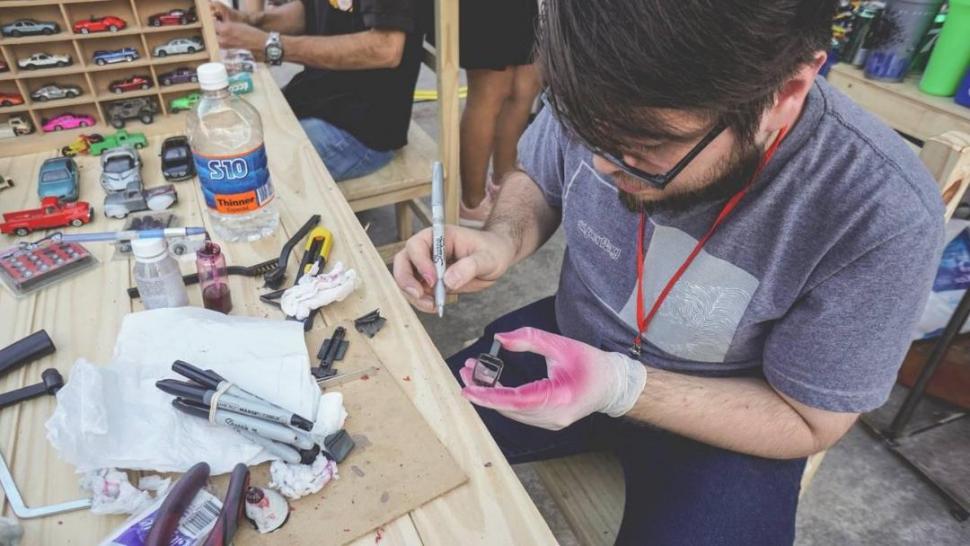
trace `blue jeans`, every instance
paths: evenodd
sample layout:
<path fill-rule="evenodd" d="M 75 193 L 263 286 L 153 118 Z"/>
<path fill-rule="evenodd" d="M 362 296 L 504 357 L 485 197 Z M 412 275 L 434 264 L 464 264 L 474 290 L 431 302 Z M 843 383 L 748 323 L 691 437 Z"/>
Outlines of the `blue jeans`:
<path fill-rule="evenodd" d="M 515 464 L 565 456 L 590 451 L 611 450 L 617 454 L 623 466 L 626 490 L 626 504 L 616 544 L 662 546 L 701 546 L 714 545 L 775 546 L 793 543 L 796 508 L 805 459 L 777 460 L 750 456 L 714 447 L 665 431 L 596 413 L 560 431 L 551 431 L 525 425 L 504 417 L 495 411 L 475 406 L 478 413 L 510 463 Z M 466 359 L 488 351 L 494 334 L 529 325 L 558 334 L 553 298 L 546 298 L 506 315 L 486 327 L 484 336 L 474 344 L 449 358 L 447 363 L 456 376 Z M 501 378 L 503 385 L 515 386 L 546 377 L 544 358 L 534 354 L 503 351 L 504 368 Z"/>
<path fill-rule="evenodd" d="M 394 151 L 379 151 L 370 149 L 346 131 L 318 118 L 307 117 L 299 120 L 309 139 L 335 181 L 341 181 L 367 175 L 376 171 L 390 162 L 394 155 Z"/>

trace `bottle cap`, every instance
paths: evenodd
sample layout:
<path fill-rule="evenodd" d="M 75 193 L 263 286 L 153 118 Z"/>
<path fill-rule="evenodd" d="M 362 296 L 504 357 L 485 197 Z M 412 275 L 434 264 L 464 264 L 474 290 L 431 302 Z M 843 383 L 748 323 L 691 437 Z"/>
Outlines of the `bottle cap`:
<path fill-rule="evenodd" d="M 228 87 L 228 76 L 226 68 L 224 64 L 219 62 L 211 62 L 200 65 L 197 69 L 197 74 L 199 83 L 202 90 L 216 90 L 223 89 Z"/>
<path fill-rule="evenodd" d="M 148 238 L 146 239 L 136 239 L 131 241 L 132 251 L 134 255 L 137 259 L 149 260 L 164 257 L 167 251 L 167 246 L 165 238 Z"/>

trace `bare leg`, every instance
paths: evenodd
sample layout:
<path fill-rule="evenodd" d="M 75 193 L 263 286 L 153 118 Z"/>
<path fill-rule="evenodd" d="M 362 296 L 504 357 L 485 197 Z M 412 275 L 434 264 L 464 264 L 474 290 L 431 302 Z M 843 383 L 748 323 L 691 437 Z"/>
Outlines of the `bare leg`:
<path fill-rule="evenodd" d="M 475 208 L 485 196 L 485 179 L 496 133 L 496 122 L 504 104 L 512 91 L 513 69 L 507 68 L 501 71 L 485 69 L 468 70 L 468 94 L 461 121 L 460 133 L 461 145 L 460 158 L 461 164 L 462 200 L 467 208 Z"/>
<path fill-rule="evenodd" d="M 534 64 L 511 67 L 514 74 L 511 94 L 504 104 L 497 121 L 492 162 L 495 182 L 500 182 L 502 177 L 517 166 L 517 148 L 518 142 L 528 123 L 534 101 L 539 92 L 541 84 L 538 72 Z"/>

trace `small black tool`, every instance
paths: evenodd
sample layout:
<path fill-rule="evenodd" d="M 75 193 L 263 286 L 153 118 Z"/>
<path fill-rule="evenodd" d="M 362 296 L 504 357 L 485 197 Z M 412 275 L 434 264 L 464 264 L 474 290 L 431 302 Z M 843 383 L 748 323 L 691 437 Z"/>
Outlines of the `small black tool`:
<path fill-rule="evenodd" d="M 494 387 L 500 377 L 505 364 L 498 356 L 501 346 L 500 341 L 494 340 L 489 353 L 483 353 L 479 355 L 472 375 L 473 380 L 476 385 L 486 387 Z"/>
<path fill-rule="evenodd" d="M 356 444 L 344 428 L 337 432 L 330 435 L 325 438 L 323 448 L 326 456 L 338 464 L 342 462 L 353 449 Z"/>
<path fill-rule="evenodd" d="M 311 372 L 314 377 L 319 380 L 328 378 L 336 374 L 336 370 L 333 367 L 334 362 L 343 359 L 349 346 L 349 341 L 345 339 L 346 331 L 345 327 L 337 327 L 334 332 L 332 337 L 325 340 L 322 344 L 317 354 L 319 361 L 318 367 L 311 368 Z"/>
<path fill-rule="evenodd" d="M 57 369 L 53 368 L 48 368 L 42 372 L 42 382 L 11 391 L 0 395 L 0 408 L 5 407 L 33 398 L 46 394 L 54 395 L 64 384 L 63 378 Z"/>
<path fill-rule="evenodd" d="M 19 340 L 7 346 L 0 350 L 0 375 L 4 374 L 23 365 L 53 353 L 56 349 L 52 341 L 46 331 L 42 329 Z"/>
<path fill-rule="evenodd" d="M 321 215 L 313 215 L 283 246 L 275 268 L 274 270 L 264 275 L 265 286 L 273 289 L 277 289 L 281 287 L 285 278 L 286 267 L 291 253 L 293 249 L 314 227 L 318 225 L 321 219 Z"/>
<path fill-rule="evenodd" d="M 378 333 L 386 322 L 386 319 L 380 315 L 380 309 L 375 309 L 375 310 L 365 315 L 354 320 L 355 329 L 359 332 L 364 334 L 371 338 Z"/>
<path fill-rule="evenodd" d="M 228 275 L 251 277 L 257 277 L 275 271 L 277 262 L 275 258 L 249 266 L 228 266 L 226 269 Z M 197 273 L 183 275 L 183 282 L 186 286 L 198 284 L 199 278 Z M 126 290 L 129 298 L 134 299 L 140 297 L 137 287 L 131 287 Z"/>

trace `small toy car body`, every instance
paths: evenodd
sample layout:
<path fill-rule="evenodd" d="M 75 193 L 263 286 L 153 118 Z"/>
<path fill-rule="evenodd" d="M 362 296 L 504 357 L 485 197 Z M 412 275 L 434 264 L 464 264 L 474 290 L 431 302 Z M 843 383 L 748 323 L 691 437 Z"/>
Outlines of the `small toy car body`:
<path fill-rule="evenodd" d="M 127 120 L 134 119 L 138 119 L 147 124 L 151 124 L 154 120 L 154 116 L 159 110 L 158 106 L 154 99 L 149 97 L 138 97 L 109 103 L 107 107 L 107 116 L 111 125 L 117 129 L 124 128 Z"/>
<path fill-rule="evenodd" d="M 153 50 L 153 55 L 157 57 L 163 57 L 168 55 L 187 54 L 191 54 L 204 50 L 204 43 L 200 37 L 192 37 L 190 38 L 174 38 L 163 44 L 156 46 Z"/>
<path fill-rule="evenodd" d="M 30 93 L 32 100 L 43 102 L 49 100 L 53 100 L 78 97 L 82 94 L 82 88 L 76 85 L 60 85 L 53 83 L 48 83 Z"/>
<path fill-rule="evenodd" d="M 197 92 L 194 92 L 174 99 L 170 102 L 169 109 L 173 114 L 184 110 L 189 110 L 194 108 L 201 98 L 201 94 Z"/>
<path fill-rule="evenodd" d="M 101 155 L 101 167 L 102 171 L 100 179 L 101 185 L 106 192 L 114 192 L 123 191 L 134 186 L 141 188 L 143 183 L 141 175 L 141 163 L 139 155 L 132 147 L 122 146 L 107 151 Z"/>
<path fill-rule="evenodd" d="M 167 181 L 179 181 L 191 178 L 195 175 L 195 170 L 192 152 L 187 137 L 183 136 L 168 137 L 163 143 L 160 152 L 162 174 Z"/>
<path fill-rule="evenodd" d="M 40 169 L 38 176 L 38 196 L 42 199 L 46 197 L 55 197 L 67 202 L 72 202 L 77 200 L 79 196 L 78 181 L 78 166 L 72 158 L 57 157 L 45 160 Z"/>
<path fill-rule="evenodd" d="M 18 93 L 0 93 L 0 107 L 7 107 L 16 105 L 20 105 L 24 103 L 23 97 Z"/>
<path fill-rule="evenodd" d="M 107 31 L 114 32 L 126 28 L 127 24 L 124 20 L 118 17 L 109 15 L 109 16 L 98 17 L 92 16 L 87 19 L 77 21 L 72 25 L 73 32 L 77 33 L 86 34 L 96 32 L 103 32 Z"/>
<path fill-rule="evenodd" d="M 246 72 L 253 73 L 256 65 L 255 58 L 250 51 L 243 49 L 224 49 L 219 51 L 223 62 L 226 67 L 229 76 L 242 72 Z"/>
<path fill-rule="evenodd" d="M 38 21 L 34 19 L 26 18 L 22 18 L 3 25 L 0 29 L 0 33 L 5 37 L 17 37 L 37 35 L 49 35 L 60 32 L 60 27 L 56 22 L 44 21 Z"/>
<path fill-rule="evenodd" d="M 143 149 L 147 144 L 147 139 L 143 133 L 130 133 L 123 129 L 120 129 L 113 134 L 102 138 L 98 141 L 92 141 L 89 153 L 93 156 L 98 156 L 108 150 L 121 146 L 128 146 L 136 149 Z"/>
<path fill-rule="evenodd" d="M 114 192 L 107 195 L 104 201 L 104 214 L 110 218 L 124 218 L 130 213 L 148 210 L 159 211 L 167 209 L 177 201 L 177 192 L 173 184 L 168 184 L 146 190 L 133 186 L 119 192 Z"/>
<path fill-rule="evenodd" d="M 99 134 L 81 134 L 73 142 L 61 148 L 61 152 L 64 157 L 73 157 L 79 154 L 84 153 L 89 151 L 93 144 L 103 141 L 103 137 Z"/>
<path fill-rule="evenodd" d="M 146 90 L 154 86 L 149 75 L 135 75 L 124 79 L 112 81 L 108 87 L 109 91 L 118 94 L 128 91 L 139 90 Z"/>
<path fill-rule="evenodd" d="M 170 85 L 194 82 L 198 81 L 197 75 L 195 70 L 187 67 L 180 67 L 171 71 L 163 73 L 158 76 L 158 79 L 161 85 L 166 86 Z"/>
<path fill-rule="evenodd" d="M 7 63 L 4 60 L 0 59 L 0 73 L 9 71 L 9 67 Z"/>
<path fill-rule="evenodd" d="M 95 123 L 93 116 L 82 114 L 64 113 L 47 120 L 43 120 L 42 127 L 42 131 L 47 132 L 58 131 L 68 129 L 93 126 Z"/>
<path fill-rule="evenodd" d="M 198 18 L 194 6 L 187 9 L 178 8 L 169 10 L 168 12 L 157 13 L 149 16 L 148 21 L 150 26 L 155 26 L 184 25 L 197 22 Z"/>
<path fill-rule="evenodd" d="M 111 50 L 98 50 L 93 53 L 92 60 L 96 64 L 100 66 L 122 62 L 131 62 L 141 57 L 138 52 L 134 47 L 123 47 L 123 48 Z"/>
<path fill-rule="evenodd" d="M 24 117 L 18 116 L 12 116 L 4 123 L 0 123 L 0 139 L 30 134 L 34 129 L 30 121 Z"/>
<path fill-rule="evenodd" d="M 51 54 L 44 52 L 39 52 L 17 61 L 18 67 L 22 69 L 31 70 L 40 68 L 63 67 L 71 65 L 72 61 L 70 55 Z"/>
<path fill-rule="evenodd" d="M 6 213 L 2 214 L 4 222 L 0 224 L 0 233 L 8 234 L 12 233 L 18 236 L 24 236 L 35 230 L 60 227 L 69 225 L 79 227 L 91 221 L 93 216 L 93 210 L 87 202 L 65 203 L 55 197 L 44 197 L 39 208 Z"/>
<path fill-rule="evenodd" d="M 250 93 L 255 89 L 251 75 L 247 72 L 239 72 L 230 76 L 229 77 L 229 81 L 228 90 L 235 95 L 240 95 Z"/>

